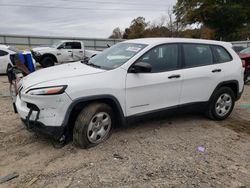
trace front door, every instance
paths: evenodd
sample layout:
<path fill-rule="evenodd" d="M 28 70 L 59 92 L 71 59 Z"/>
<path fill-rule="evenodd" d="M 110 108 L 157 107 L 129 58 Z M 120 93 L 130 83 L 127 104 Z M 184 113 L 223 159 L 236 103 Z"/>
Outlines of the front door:
<path fill-rule="evenodd" d="M 149 73 L 128 73 L 126 80 L 126 115 L 129 116 L 146 112 L 162 109 L 173 106 L 177 106 L 179 104 L 179 100 L 181 87 L 181 82 L 182 78 L 180 74 L 179 65 L 179 58 L 178 54 L 179 48 L 177 44 L 166 44 L 159 46 L 155 47 L 144 54 L 140 59 L 135 62 L 146 62 L 152 66 L 152 71 Z"/>

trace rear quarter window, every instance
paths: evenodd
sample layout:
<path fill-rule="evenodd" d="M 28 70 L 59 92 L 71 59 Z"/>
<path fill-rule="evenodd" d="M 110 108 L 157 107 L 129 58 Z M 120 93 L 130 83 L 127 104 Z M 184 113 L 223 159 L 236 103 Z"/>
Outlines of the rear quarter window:
<path fill-rule="evenodd" d="M 213 46 L 213 50 L 214 50 L 217 62 L 218 63 L 222 63 L 232 61 L 232 57 L 229 53 L 224 47 L 218 46 Z"/>

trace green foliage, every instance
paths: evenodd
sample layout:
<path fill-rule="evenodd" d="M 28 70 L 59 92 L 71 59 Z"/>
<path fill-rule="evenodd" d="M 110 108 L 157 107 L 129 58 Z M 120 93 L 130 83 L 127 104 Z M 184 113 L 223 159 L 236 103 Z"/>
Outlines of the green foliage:
<path fill-rule="evenodd" d="M 185 25 L 192 24 L 198 24 L 202 23 L 204 26 L 214 30 L 216 39 L 230 40 L 235 39 L 241 39 L 240 30 L 244 30 L 244 28 L 249 27 L 250 21 L 250 1 L 248 0 L 188 0 L 178 0 L 176 5 L 174 8 L 174 12 L 176 16 L 176 21 Z"/>
<path fill-rule="evenodd" d="M 123 36 L 124 39 L 131 39 L 147 37 L 170 37 L 172 36 L 172 32 L 169 30 L 167 26 L 163 26 L 163 24 L 155 25 L 151 25 L 150 22 L 146 22 L 145 18 L 143 17 L 138 17 L 133 20 L 132 21 L 130 27 L 125 29 Z"/>
<path fill-rule="evenodd" d="M 137 17 L 136 19 L 132 20 L 131 24 L 129 28 L 125 29 L 124 38 L 134 39 L 135 38 L 139 38 L 143 37 L 145 29 L 148 25 L 148 23 L 146 22 L 144 17 Z"/>

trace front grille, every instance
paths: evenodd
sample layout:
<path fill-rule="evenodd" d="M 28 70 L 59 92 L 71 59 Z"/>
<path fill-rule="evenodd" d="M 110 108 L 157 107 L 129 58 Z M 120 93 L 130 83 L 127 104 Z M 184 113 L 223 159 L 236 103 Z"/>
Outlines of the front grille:
<path fill-rule="evenodd" d="M 39 54 L 31 50 L 32 57 L 37 61 L 39 61 L 41 57 Z"/>

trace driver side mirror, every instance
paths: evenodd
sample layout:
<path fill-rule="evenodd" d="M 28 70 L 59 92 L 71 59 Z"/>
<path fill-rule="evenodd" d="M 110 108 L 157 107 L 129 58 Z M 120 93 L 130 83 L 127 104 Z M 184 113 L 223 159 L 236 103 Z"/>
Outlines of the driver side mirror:
<path fill-rule="evenodd" d="M 143 62 L 138 62 L 136 63 L 130 67 L 128 72 L 131 73 L 147 73 L 151 72 L 152 68 L 152 67 L 149 63 Z"/>

